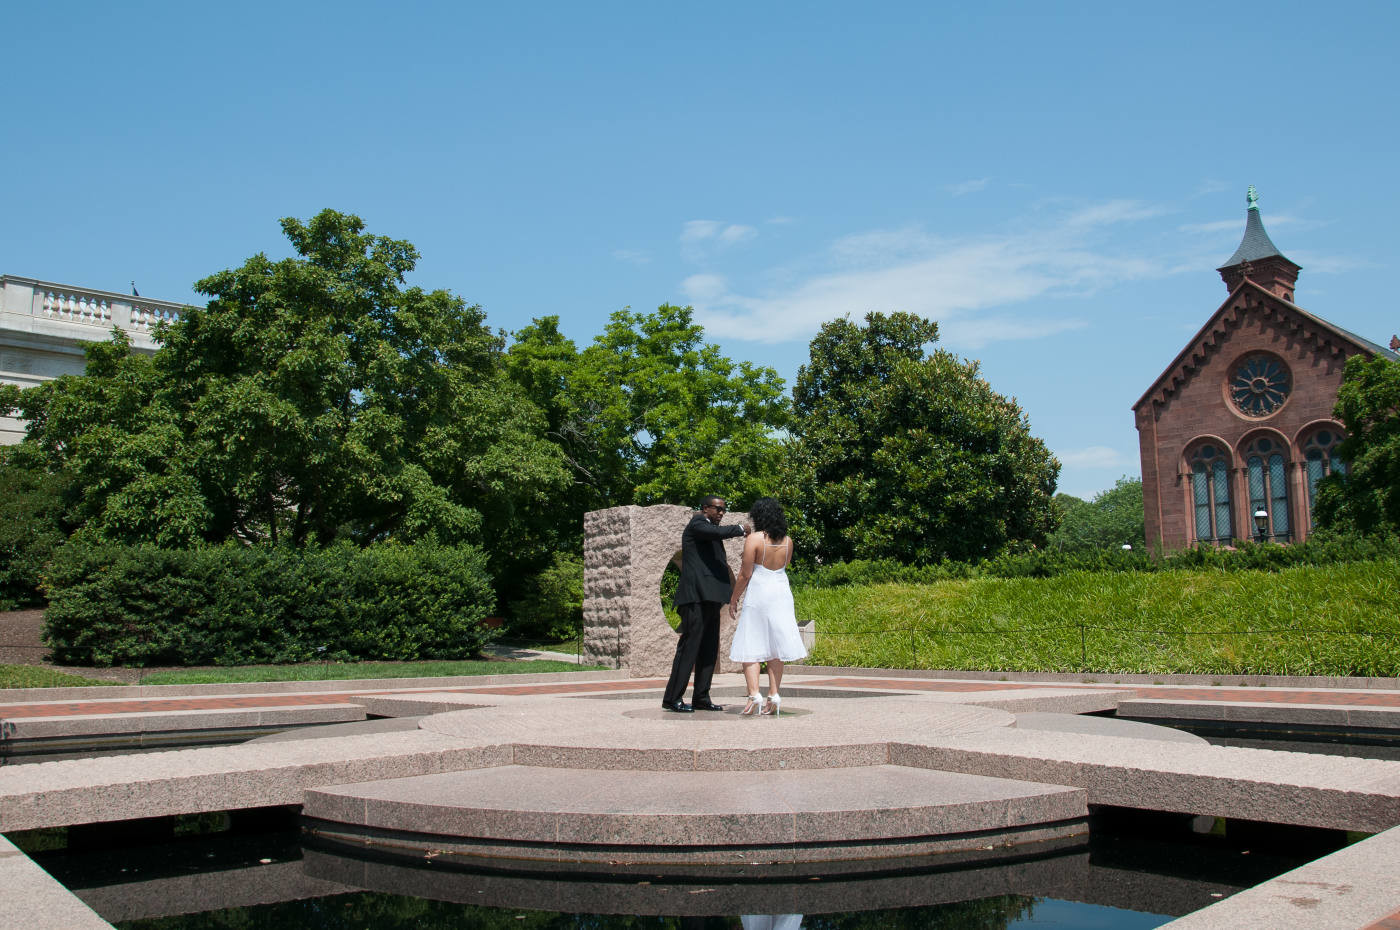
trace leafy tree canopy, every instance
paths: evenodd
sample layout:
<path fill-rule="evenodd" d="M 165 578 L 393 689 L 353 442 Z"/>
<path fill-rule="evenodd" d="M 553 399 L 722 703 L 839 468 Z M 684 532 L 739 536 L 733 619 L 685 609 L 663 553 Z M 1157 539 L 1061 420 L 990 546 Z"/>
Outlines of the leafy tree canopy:
<path fill-rule="evenodd" d="M 1030 434 L 1028 421 L 1016 403 L 992 391 L 975 362 L 963 361 L 942 350 L 927 353 L 924 347 L 937 339 L 937 324 L 908 313 L 868 314 L 863 325 L 844 319 L 826 323 L 811 344 L 809 364 L 800 369 L 794 391 L 795 474 L 790 495 L 802 511 L 796 528 L 822 561 L 889 558 L 917 564 L 992 556 L 1011 543 L 1042 544 L 1057 520 L 1052 501 L 1059 466 L 1041 441 Z"/>
<path fill-rule="evenodd" d="M 1320 483 L 1314 513 L 1319 525 L 1333 530 L 1400 534 L 1400 363 L 1378 356 L 1368 359 L 1354 355 L 1346 364 L 1335 411 L 1348 432 L 1337 452 L 1349 464 L 1346 475 L 1330 475 Z"/>
<path fill-rule="evenodd" d="M 1066 551 L 1080 551 L 1100 549 L 1119 549 L 1126 544 L 1140 551 L 1145 547 L 1144 515 L 1141 479 L 1124 476 L 1117 481 L 1113 488 L 1100 492 L 1087 502 L 1064 494 L 1056 495 L 1055 501 L 1061 512 L 1060 525 L 1049 538 L 1049 547 Z"/>
<path fill-rule="evenodd" d="M 665 502 L 689 504 L 708 492 L 745 501 L 772 491 L 777 483 L 781 450 L 779 431 L 787 424 L 788 410 L 781 379 L 772 368 L 728 360 L 716 345 L 705 343 L 703 328 L 693 322 L 692 308 L 664 305 L 647 315 L 624 309 L 613 314 L 604 332 L 581 352 L 558 332 L 558 317 L 545 317 L 516 333 L 507 356 L 507 369 L 548 418 L 550 436 L 572 465 L 578 493 L 571 500 L 579 511 L 611 506 Z"/>
<path fill-rule="evenodd" d="M 507 538 L 506 547 L 528 548 L 509 539 L 521 522 L 539 518 L 567 485 L 568 473 L 556 447 L 543 439 L 544 418 L 500 368 L 502 341 L 485 326 L 482 310 L 445 291 L 404 286 L 418 256 L 411 243 L 367 234 L 360 218 L 327 209 L 307 222 L 286 218 L 281 225 L 298 256 L 275 262 L 263 254 L 197 282 L 196 289 L 210 298 L 207 308 L 189 308 L 180 323 L 159 329 L 154 357 L 133 356 L 122 332 L 88 349 L 86 376 L 61 378 L 25 392 L 19 405 L 28 421 L 27 443 L 53 469 L 72 474 L 87 532 L 100 539 L 177 546 L 230 539 L 306 547 L 344 538 L 363 544 L 389 539 L 434 538 L 446 544 Z"/>

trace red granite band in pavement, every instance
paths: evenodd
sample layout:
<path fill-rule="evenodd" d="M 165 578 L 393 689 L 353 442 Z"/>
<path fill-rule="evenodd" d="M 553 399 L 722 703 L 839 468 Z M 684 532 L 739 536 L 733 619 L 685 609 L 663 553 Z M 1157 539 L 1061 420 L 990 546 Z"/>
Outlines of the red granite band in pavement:
<path fill-rule="evenodd" d="M 0 719 L 81 715 L 143 713 L 170 710 L 205 710 L 341 703 L 350 695 L 379 695 L 433 692 L 512 696 L 579 695 L 644 691 L 662 687 L 662 679 L 621 678 L 603 681 L 556 681 L 515 684 L 460 685 L 449 687 L 358 690 L 348 681 L 344 691 L 265 694 L 257 693 L 260 683 L 248 683 L 248 694 L 126 699 L 118 697 L 81 701 L 29 702 L 0 705 Z M 1141 698 L 1160 698 L 1181 701 L 1400 708 L 1400 690 L 1300 688 L 1249 688 L 1175 685 L 1082 684 L 1012 681 L 982 681 L 852 676 L 788 678 L 790 687 L 961 693 L 1039 689 L 1105 687 L 1134 693 Z"/>
<path fill-rule="evenodd" d="M 350 694 L 376 695 L 426 693 L 467 693 L 501 695 L 550 695 L 629 691 L 662 686 L 663 680 L 625 679 L 611 682 L 552 682 L 511 686 L 495 685 L 424 689 L 362 690 L 350 689 L 340 692 L 259 694 L 170 698 L 105 699 L 88 701 L 32 702 L 0 705 L 0 720 L 34 717 L 139 713 L 184 710 L 206 710 L 343 703 Z M 259 683 L 248 683 L 249 690 L 256 691 Z"/>

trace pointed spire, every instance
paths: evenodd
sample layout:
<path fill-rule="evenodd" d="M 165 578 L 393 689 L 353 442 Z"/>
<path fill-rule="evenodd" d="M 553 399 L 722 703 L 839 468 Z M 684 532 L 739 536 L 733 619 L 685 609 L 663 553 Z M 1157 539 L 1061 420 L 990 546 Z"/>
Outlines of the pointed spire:
<path fill-rule="evenodd" d="M 1247 277 L 1286 300 L 1292 301 L 1297 275 L 1301 268 L 1283 255 L 1273 243 L 1265 230 L 1260 213 L 1257 190 L 1251 185 L 1247 191 L 1247 215 L 1245 233 L 1239 246 L 1227 262 L 1217 269 L 1231 292 Z"/>
<path fill-rule="evenodd" d="M 1245 234 L 1238 248 L 1221 269 L 1246 262 L 1271 257 L 1283 257 L 1266 232 L 1260 215 L 1257 190 L 1251 185 L 1247 192 L 1247 218 Z"/>

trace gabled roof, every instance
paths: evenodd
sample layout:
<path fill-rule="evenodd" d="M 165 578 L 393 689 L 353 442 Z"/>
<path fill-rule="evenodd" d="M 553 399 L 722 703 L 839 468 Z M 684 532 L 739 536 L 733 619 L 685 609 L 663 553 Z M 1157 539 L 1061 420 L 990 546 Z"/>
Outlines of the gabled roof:
<path fill-rule="evenodd" d="M 1370 356 L 1380 356 L 1400 362 L 1400 354 L 1356 335 L 1321 318 L 1286 300 L 1246 278 L 1233 291 L 1171 363 L 1131 408 L 1135 411 L 1149 401 L 1164 402 L 1214 355 L 1229 330 L 1228 322 L 1242 318 L 1252 306 L 1264 305 L 1270 308 L 1268 312 L 1281 318 L 1280 322 L 1306 334 L 1320 346 L 1339 344 Z M 1240 298 L 1256 298 L 1251 304 Z"/>

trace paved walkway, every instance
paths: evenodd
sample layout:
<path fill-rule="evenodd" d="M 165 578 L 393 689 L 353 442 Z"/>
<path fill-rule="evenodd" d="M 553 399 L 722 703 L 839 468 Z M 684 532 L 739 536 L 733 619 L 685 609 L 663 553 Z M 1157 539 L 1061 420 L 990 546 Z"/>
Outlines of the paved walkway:
<path fill-rule="evenodd" d="M 426 693 L 537 696 L 646 691 L 664 688 L 664 678 L 625 678 L 606 681 L 554 681 L 519 683 L 459 684 L 447 687 L 417 688 L 413 679 L 404 679 L 404 688 L 385 688 L 381 680 L 372 688 L 355 681 L 316 683 L 334 689 L 326 692 L 260 693 L 266 686 L 255 682 L 238 687 L 246 693 L 221 695 L 193 695 L 174 697 L 123 697 L 121 688 L 109 689 L 112 696 L 83 700 L 43 701 L 39 688 L 28 693 L 25 700 L 6 700 L 0 691 L 0 719 L 80 715 L 112 715 L 172 710 L 202 710 L 340 703 L 347 694 L 364 695 Z M 1283 687 L 1239 687 L 1165 684 L 1157 685 L 1102 683 L 1058 683 L 994 680 L 895 678 L 881 677 L 878 671 L 860 675 L 805 674 L 793 669 L 785 680 L 790 688 L 832 688 L 887 692 L 931 692 L 964 693 L 998 691 L 1043 690 L 1048 687 L 1082 689 L 1101 688 L 1130 693 L 1141 699 L 1166 699 L 1182 702 L 1224 702 L 1240 704 L 1277 704 L 1369 708 L 1400 708 L 1400 684 L 1396 690 Z M 185 686 L 162 686 L 175 694 Z"/>
<path fill-rule="evenodd" d="M 1300 926 L 1380 930 L 1400 921 L 1400 883 L 1393 881 L 1400 820 L 1400 763 L 1187 744 L 1082 729 L 1116 722 L 1069 717 L 1044 729 L 1015 727 L 1016 715 L 1029 711 L 1081 713 L 1143 701 L 1234 720 L 1223 711 L 1316 723 L 1319 714 L 1369 714 L 1367 726 L 1399 726 L 1400 683 L 1341 688 L 1293 680 L 1278 688 L 1177 680 L 1166 683 L 978 679 L 903 672 L 791 668 L 783 685 L 793 712 L 776 721 L 741 720 L 733 712 L 678 717 L 658 707 L 663 680 L 600 672 L 542 676 L 154 687 L 0 692 L 0 735 L 14 740 L 47 727 L 66 736 L 182 726 L 179 721 L 267 711 L 323 715 L 355 704 L 362 715 L 432 715 L 415 729 L 373 734 L 350 723 L 342 736 L 0 768 L 0 830 L 274 804 L 304 804 L 334 830 L 440 829 L 445 817 L 461 817 L 463 841 L 535 845 L 579 821 L 580 804 L 601 838 L 638 826 L 622 782 L 653 792 L 654 817 L 688 817 L 686 836 L 705 825 L 719 836 L 751 822 L 752 812 L 731 808 L 736 790 L 698 799 L 696 810 L 671 810 L 665 789 L 680 772 L 716 773 L 742 787 L 763 771 L 766 785 L 784 785 L 782 804 L 795 828 L 841 847 L 899 803 L 919 794 L 931 823 L 944 823 L 951 799 L 981 792 L 968 817 L 993 799 L 1030 812 L 1022 825 L 1008 821 L 997 829 L 1041 829 L 1040 822 L 1074 825 L 1073 804 L 1106 804 L 1385 832 L 1380 835 L 1181 919 L 1181 927 Z M 823 768 L 859 769 L 888 780 L 890 797 L 864 813 L 839 792 L 861 780 L 822 778 Z M 735 705 L 743 687 L 737 674 L 716 677 L 716 698 Z M 745 802 L 759 808 L 777 801 L 765 790 Z M 1065 786 L 1038 796 L 1024 785 Z M 480 833 L 482 822 L 496 823 L 503 833 Z M 5 867 L 25 869 L 20 856 Z"/>

